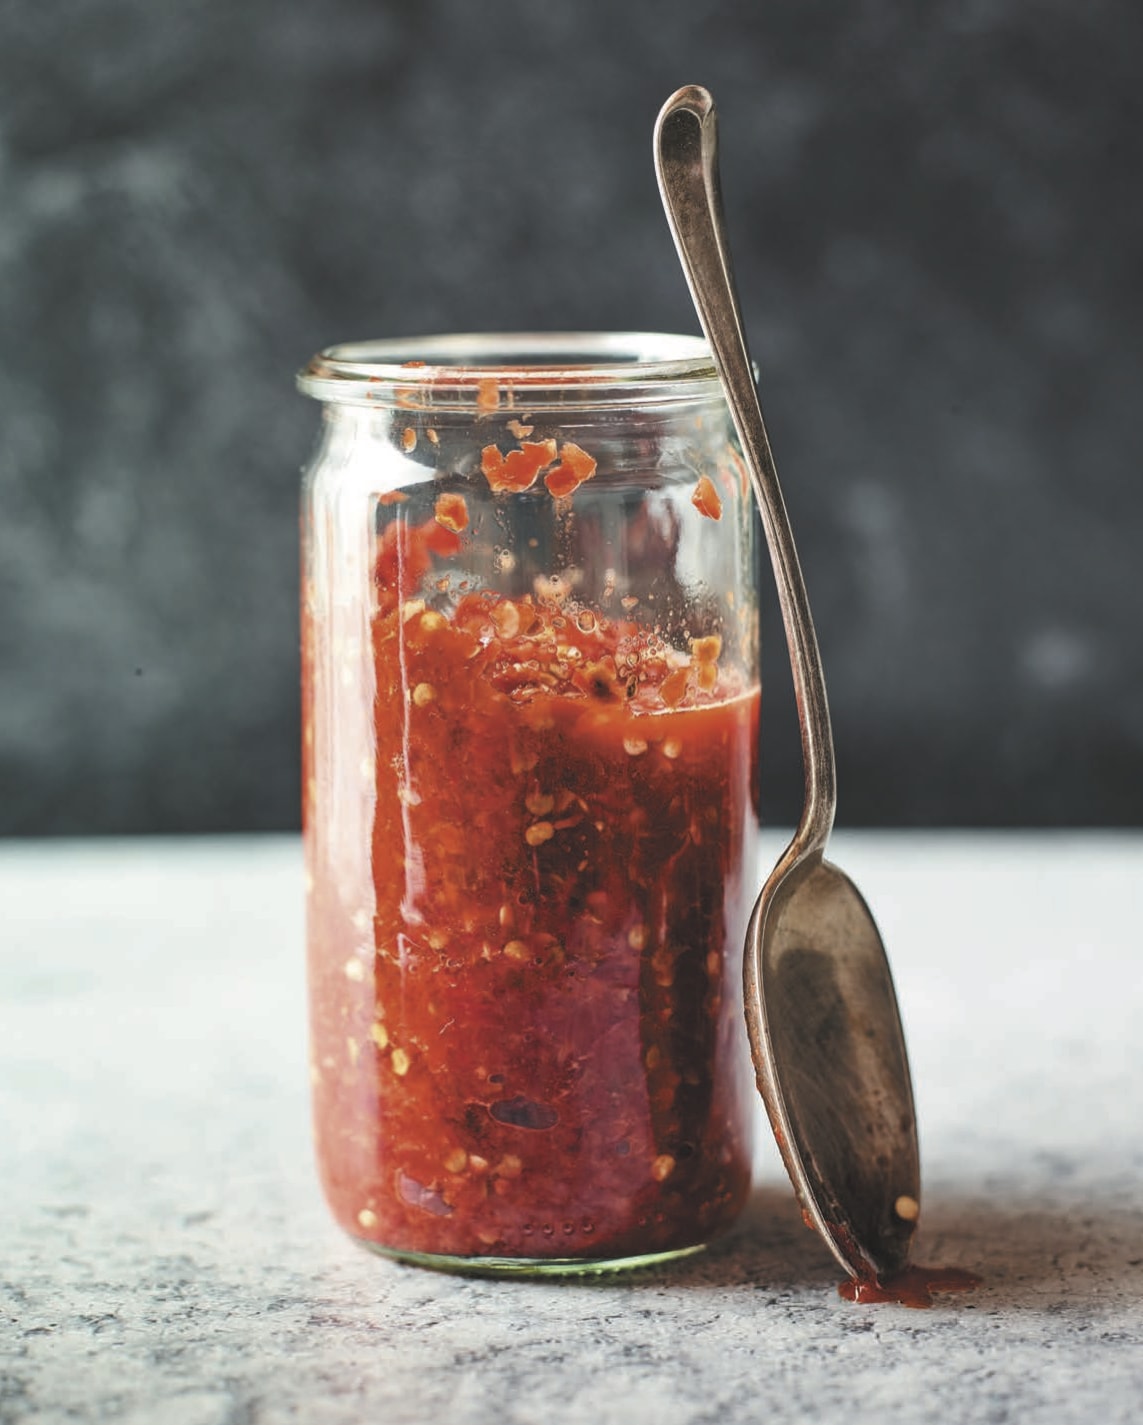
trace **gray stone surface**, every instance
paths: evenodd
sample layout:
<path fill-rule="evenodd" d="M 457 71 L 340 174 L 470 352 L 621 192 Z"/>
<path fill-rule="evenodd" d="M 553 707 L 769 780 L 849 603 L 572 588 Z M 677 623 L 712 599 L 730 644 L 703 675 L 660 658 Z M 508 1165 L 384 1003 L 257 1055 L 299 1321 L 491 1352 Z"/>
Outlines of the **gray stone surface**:
<path fill-rule="evenodd" d="M 292 393 L 292 370 L 329 341 L 436 330 L 621 327 L 694 330 L 694 320 L 654 189 L 648 140 L 657 106 L 682 82 L 709 83 L 722 109 L 728 215 L 770 423 L 820 624 L 842 753 L 845 814 L 850 824 L 1143 824 L 1143 568 L 1136 534 L 1143 520 L 1140 306 L 1143 14 L 1136 0 L 960 0 L 955 4 L 623 0 L 283 4 L 252 0 L 1 0 L 0 22 L 0 833 L 291 828 L 297 821 L 296 479 L 317 415 Z M 796 808 L 800 776 L 776 624 L 770 618 L 767 797 L 782 816 Z"/>
<path fill-rule="evenodd" d="M 5 1425 L 243 1425 L 455 1422 L 685 1425 L 830 1420 L 1136 1422 L 1143 1393 L 1143 1006 L 1135 918 L 1143 839 L 891 837 L 844 836 L 836 851 L 876 907 L 890 946 L 909 1033 L 920 1115 L 926 1187 L 920 1257 L 980 1270 L 986 1286 L 925 1313 L 840 1302 L 830 1258 L 802 1226 L 772 1148 L 760 1155 L 758 1189 L 741 1227 L 699 1259 L 622 1279 L 558 1284 L 464 1281 L 388 1264 L 343 1241 L 318 1200 L 307 1143 L 299 849 L 288 839 L 7 846 L 0 854 L 0 1192 L 0 1421 Z"/>

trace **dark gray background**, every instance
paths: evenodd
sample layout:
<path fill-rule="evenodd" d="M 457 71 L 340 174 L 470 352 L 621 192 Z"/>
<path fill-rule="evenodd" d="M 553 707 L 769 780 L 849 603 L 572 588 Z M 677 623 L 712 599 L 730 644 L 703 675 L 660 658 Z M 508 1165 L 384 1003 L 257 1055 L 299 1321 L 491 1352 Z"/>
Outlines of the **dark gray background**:
<path fill-rule="evenodd" d="M 1139 824 L 1143 819 L 1141 345 L 1143 11 L 1136 0 L 908 5 L 885 0 L 749 4 L 604 0 L 321 0 L 0 0 L 0 831 L 34 833 L 291 827 L 297 823 L 296 483 L 318 412 L 292 392 L 292 373 L 316 347 L 338 340 L 441 330 L 589 327 L 696 329 L 654 187 L 649 138 L 657 107 L 679 83 L 706 82 L 719 100 L 728 219 L 771 430 L 819 624 L 839 745 L 844 824 Z M 773 818 L 797 810 L 800 772 L 780 634 L 770 625 L 764 792 Z"/>

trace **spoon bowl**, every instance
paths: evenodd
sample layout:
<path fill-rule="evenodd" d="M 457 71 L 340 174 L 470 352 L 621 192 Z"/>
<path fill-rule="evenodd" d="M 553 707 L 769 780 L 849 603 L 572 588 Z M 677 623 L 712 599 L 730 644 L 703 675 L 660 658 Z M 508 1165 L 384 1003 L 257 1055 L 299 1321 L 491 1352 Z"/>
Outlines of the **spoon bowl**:
<path fill-rule="evenodd" d="M 765 530 L 785 628 L 800 724 L 805 774 L 804 808 L 798 828 L 758 899 L 747 936 L 744 979 L 747 1024 L 758 1082 L 786 1165 L 808 1224 L 816 1228 L 845 1270 L 860 1281 L 889 1278 L 906 1268 L 919 1209 L 919 1158 L 909 1066 L 891 974 L 877 925 L 853 882 L 823 858 L 836 810 L 835 760 L 824 675 L 803 577 L 759 404 L 726 242 L 717 164 L 717 126 L 713 99 L 701 86 L 687 86 L 668 99 L 656 123 L 654 153 L 660 192 L 692 296 L 736 427 Z"/>
<path fill-rule="evenodd" d="M 882 940 L 866 903 L 849 877 L 820 856 L 808 856 L 772 874 L 758 901 L 749 928 L 745 960 L 747 1023 L 761 1091 L 786 1165 L 804 1212 L 846 1270 L 860 1277 L 894 1276 L 908 1264 L 919 1196 L 919 1166 L 910 1078 L 896 1001 Z"/>

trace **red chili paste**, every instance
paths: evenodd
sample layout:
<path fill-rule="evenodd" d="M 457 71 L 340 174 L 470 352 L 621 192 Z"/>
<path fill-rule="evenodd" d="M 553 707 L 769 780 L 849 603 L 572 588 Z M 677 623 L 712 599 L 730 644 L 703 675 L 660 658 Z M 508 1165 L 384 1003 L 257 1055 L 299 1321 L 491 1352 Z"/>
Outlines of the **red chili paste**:
<path fill-rule="evenodd" d="M 348 1232 L 394 1251 L 484 1257 L 611 1259 L 696 1246 L 730 1223 L 749 1191 L 753 1086 L 743 1040 L 739 959 L 752 897 L 759 693 L 719 667 L 718 639 L 695 640 L 688 664 L 643 626 L 556 602 L 470 593 L 434 609 L 411 595 L 458 535 L 434 520 L 410 527 L 398 506 L 378 542 L 370 688 L 359 691 L 372 744 L 362 761 L 372 799 L 372 854 L 356 874 L 350 865 L 317 866 L 309 906 L 315 1113 L 320 1172 L 335 1215 Z M 311 735 L 307 737 L 307 841 L 314 866 L 313 797 L 326 795 Z M 307 708 L 326 696 L 307 630 Z"/>

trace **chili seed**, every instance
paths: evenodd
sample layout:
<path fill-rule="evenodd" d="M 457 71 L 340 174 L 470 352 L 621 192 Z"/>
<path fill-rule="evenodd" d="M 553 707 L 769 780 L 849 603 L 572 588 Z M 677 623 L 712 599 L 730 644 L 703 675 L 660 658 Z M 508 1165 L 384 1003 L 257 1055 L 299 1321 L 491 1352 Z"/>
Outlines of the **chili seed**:
<path fill-rule="evenodd" d="M 651 1168 L 651 1175 L 656 1181 L 661 1182 L 665 1180 L 675 1168 L 675 1158 L 669 1154 L 662 1154 L 655 1158 Z"/>
<path fill-rule="evenodd" d="M 682 701 L 686 694 L 689 675 L 689 670 L 685 668 L 679 668 L 665 678 L 660 688 L 660 696 L 666 705 L 672 707 L 676 706 Z"/>
<path fill-rule="evenodd" d="M 699 665 L 715 663 L 721 654 L 722 640 L 718 634 L 691 640 L 692 656 Z"/>

